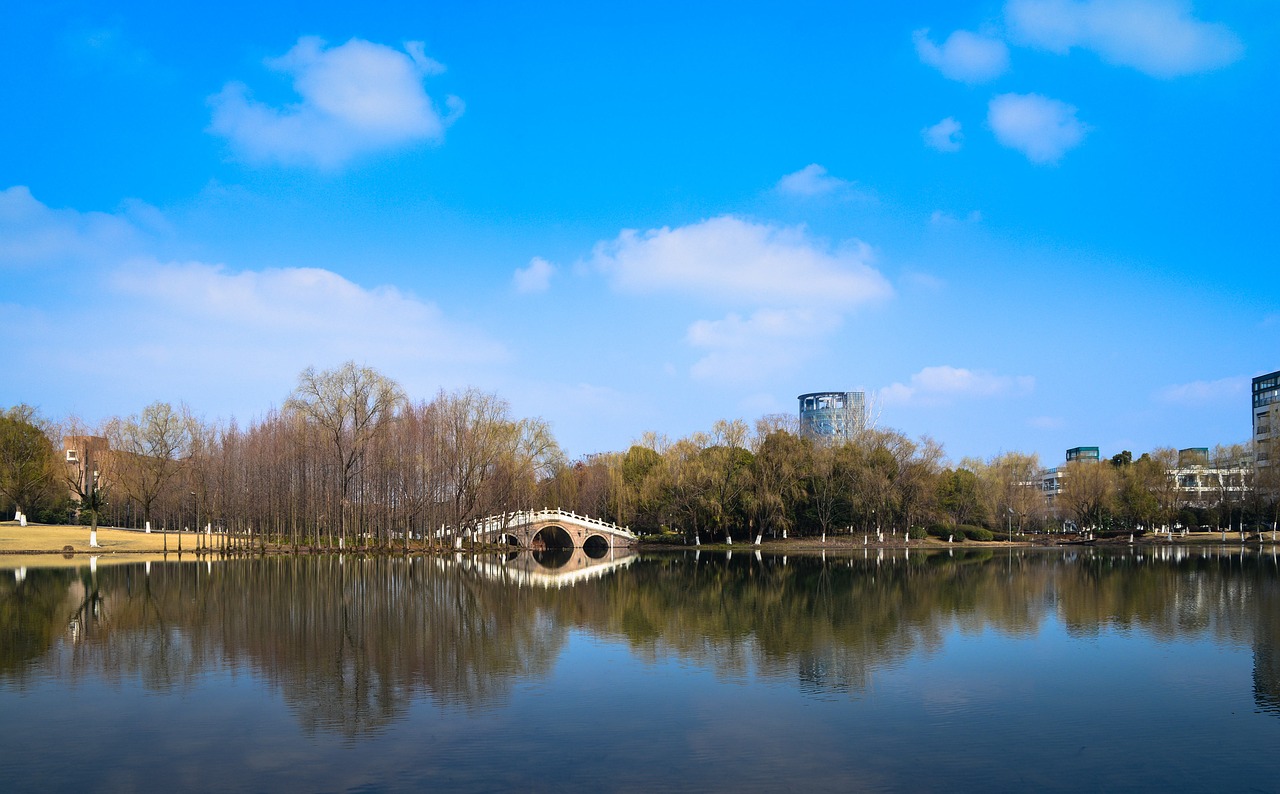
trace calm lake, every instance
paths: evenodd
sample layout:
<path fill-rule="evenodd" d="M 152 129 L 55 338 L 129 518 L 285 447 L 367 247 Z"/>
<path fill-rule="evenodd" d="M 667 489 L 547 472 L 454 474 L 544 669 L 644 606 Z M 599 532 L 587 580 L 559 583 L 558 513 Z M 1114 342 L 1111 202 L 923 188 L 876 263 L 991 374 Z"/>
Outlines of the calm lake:
<path fill-rule="evenodd" d="M 1280 786 L 1280 570 L 1274 550 L 1196 549 L 870 553 L 836 557 L 659 553 L 594 561 L 579 556 L 434 559 L 287 558 L 0 570 L 0 788 L 6 791 L 125 790 L 667 790 L 1277 790 Z"/>

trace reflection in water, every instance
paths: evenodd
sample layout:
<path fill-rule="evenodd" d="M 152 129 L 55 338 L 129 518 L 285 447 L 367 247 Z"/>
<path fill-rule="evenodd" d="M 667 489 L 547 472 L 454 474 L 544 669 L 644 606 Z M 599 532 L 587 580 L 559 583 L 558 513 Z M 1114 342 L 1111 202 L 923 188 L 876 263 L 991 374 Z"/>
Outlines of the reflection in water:
<path fill-rule="evenodd" d="M 461 554 L 455 555 L 457 564 L 477 571 L 492 580 L 525 585 L 535 585 L 545 587 L 563 587 L 602 577 L 618 569 L 627 567 L 638 558 L 631 550 L 608 549 L 603 557 L 595 557 L 586 549 L 569 548 L 540 551 L 519 551 L 490 557 L 466 558 Z"/>
<path fill-rule="evenodd" d="M 576 553 L 581 554 L 581 550 L 568 545 L 543 549 L 537 549 L 529 553 L 542 569 L 553 570 L 563 568 L 569 563 Z"/>
<path fill-rule="evenodd" d="M 1258 619 L 1253 638 L 1254 657 L 1253 680 L 1253 691 L 1255 702 L 1259 710 L 1280 716 L 1280 580 L 1275 575 L 1260 579 L 1255 595 L 1256 603 L 1251 606 Z M 1270 556 L 1273 573 L 1276 569 L 1277 560 L 1274 551 Z"/>
<path fill-rule="evenodd" d="M 1121 628 L 1172 641 L 1200 637 L 1254 647 L 1254 696 L 1258 709 L 1280 715 L 1280 586 L 1274 554 L 1147 551 L 1127 554 L 963 551 L 939 554 L 879 552 L 827 558 L 699 554 L 595 559 L 572 549 L 459 559 L 274 558 L 236 562 L 32 570 L 0 578 L 0 684 L 21 688 L 37 678 L 71 681 L 92 674 L 113 683 L 132 677 L 154 692 L 183 691 L 202 673 L 228 663 L 254 671 L 282 697 L 304 729 L 356 737 L 377 732 L 404 716 L 414 697 L 473 709 L 505 702 L 516 682 L 546 678 L 575 629 L 622 644 L 644 660 L 681 659 L 733 680 L 748 674 L 793 684 L 807 693 L 859 698 L 877 673 L 915 654 L 933 654 L 956 629 L 971 636 L 990 629 L 1009 637 L 1033 637 L 1051 620 L 1078 638 Z"/>
<path fill-rule="evenodd" d="M 400 716 L 414 695 L 471 707 L 501 700 L 515 677 L 543 674 L 558 653 L 566 635 L 562 627 L 531 622 L 517 595 L 500 591 L 473 572 L 438 560 L 332 558 L 281 558 L 211 565 L 193 563 L 153 565 L 148 576 L 141 564 L 90 570 L 32 570 L 21 584 L 0 587 L 0 621 L 6 636 L 15 639 L 0 646 L 0 675 L 18 683 L 35 674 L 70 680 L 92 673 L 114 682 L 137 675 L 147 689 L 164 693 L 183 688 L 203 670 L 216 670 L 227 658 L 252 669 L 278 690 L 305 728 L 331 730 L 348 735 L 368 734 Z"/>

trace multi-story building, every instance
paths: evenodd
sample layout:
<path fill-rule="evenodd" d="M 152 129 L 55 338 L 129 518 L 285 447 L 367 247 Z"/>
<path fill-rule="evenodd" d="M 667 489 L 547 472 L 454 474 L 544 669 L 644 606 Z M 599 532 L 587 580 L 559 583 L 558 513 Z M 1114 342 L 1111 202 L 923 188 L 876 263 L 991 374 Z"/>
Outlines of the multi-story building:
<path fill-rule="evenodd" d="M 1194 506 L 1205 507 L 1230 499 L 1240 499 L 1251 490 L 1253 483 L 1253 463 L 1250 457 L 1211 459 L 1208 448 L 1200 447 L 1179 450 L 1176 468 L 1170 469 L 1168 474 L 1174 481 L 1184 503 Z"/>
<path fill-rule="evenodd" d="M 1280 452 L 1274 449 L 1274 441 L 1280 437 L 1280 370 L 1252 378 L 1252 439 L 1256 465 L 1259 469 L 1272 465 Z"/>
<path fill-rule="evenodd" d="M 1041 472 L 1039 487 L 1044 495 L 1047 504 L 1052 505 L 1062 489 L 1065 472 L 1065 465 L 1047 469 Z M 1065 451 L 1065 463 L 1076 461 L 1092 461 L 1096 462 L 1100 460 L 1100 452 L 1098 447 L 1074 447 Z"/>
<path fill-rule="evenodd" d="M 803 394 L 798 397 L 801 434 L 810 438 L 840 442 L 849 441 L 866 428 L 866 403 L 865 392 L 859 391 L 844 392 L 820 392 Z"/>
<path fill-rule="evenodd" d="M 105 487 L 105 471 L 111 452 L 108 441 L 104 436 L 69 436 L 64 439 L 65 478 L 69 486 L 71 498 L 78 502 L 95 489 Z"/>
<path fill-rule="evenodd" d="M 1100 453 L 1098 447 L 1077 447 L 1066 450 L 1066 462 L 1079 461 L 1100 461 Z"/>
<path fill-rule="evenodd" d="M 1197 506 L 1207 506 L 1229 498 L 1240 498 L 1253 488 L 1253 461 L 1246 456 L 1238 459 L 1211 459 L 1207 446 L 1179 449 L 1176 466 L 1167 470 L 1167 476 L 1174 482 L 1186 503 Z M 1043 470 L 1038 485 L 1048 505 L 1052 506 L 1062 491 L 1068 468 L 1064 465 Z M 1066 451 L 1066 462 L 1078 461 L 1103 462 L 1098 447 L 1076 447 Z"/>

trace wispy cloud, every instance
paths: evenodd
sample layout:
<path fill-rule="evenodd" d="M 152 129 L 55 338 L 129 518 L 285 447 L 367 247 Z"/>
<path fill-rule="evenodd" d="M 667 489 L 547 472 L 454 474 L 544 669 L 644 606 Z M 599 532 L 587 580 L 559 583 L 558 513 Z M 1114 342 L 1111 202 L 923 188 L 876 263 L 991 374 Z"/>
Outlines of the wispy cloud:
<path fill-rule="evenodd" d="M 162 65 L 145 49 L 137 45 L 122 26 L 86 26 L 73 23 L 65 36 L 64 41 L 73 66 L 94 72 L 129 79 L 135 86 L 141 81 L 170 81 L 175 75 L 173 70 Z"/>
<path fill-rule="evenodd" d="M 1200 406 L 1218 403 L 1237 402 L 1245 397 L 1249 392 L 1251 379 L 1243 376 L 1236 376 L 1210 381 L 1199 380 L 1167 386 L 1156 393 L 1156 399 L 1162 402 L 1180 405 Z"/>
<path fill-rule="evenodd" d="M 1000 39 L 964 30 L 953 31 L 939 46 L 930 39 L 928 28 L 914 31 L 913 37 L 917 54 L 922 62 L 937 69 L 947 78 L 971 84 L 982 83 L 995 79 L 1008 70 L 1009 64 L 1008 48 Z"/>
<path fill-rule="evenodd" d="M 1026 423 L 1029 427 L 1040 430 L 1056 430 L 1065 427 L 1065 421 L 1063 418 L 1054 416 L 1038 416 L 1027 419 Z"/>
<path fill-rule="evenodd" d="M 213 110 L 211 131 L 226 138 L 240 155 L 251 162 L 268 162 L 336 168 L 361 154 L 415 144 L 440 142 L 448 125 L 461 114 L 464 105 L 455 97 L 446 98 L 447 113 L 442 115 L 424 89 L 423 78 L 443 72 L 442 65 L 426 56 L 421 42 L 407 42 L 403 51 L 355 38 L 331 49 L 317 37 L 302 37 L 286 55 L 266 61 L 267 68 L 290 77 L 301 101 L 279 108 L 256 101 L 245 84 L 232 81 L 209 100 Z"/>
<path fill-rule="evenodd" d="M 825 167 L 813 162 L 797 172 L 788 174 L 781 178 L 775 188 L 780 194 L 801 197 L 811 197 L 829 195 L 850 188 L 853 183 L 830 175 Z"/>
<path fill-rule="evenodd" d="M 907 271 L 902 276 L 902 282 L 909 285 L 932 292 L 937 292 L 946 288 L 946 281 L 935 275 L 928 273 L 917 271 Z"/>
<path fill-rule="evenodd" d="M 1076 47 L 1093 51 L 1109 63 L 1131 67 L 1157 78 L 1170 78 L 1212 70 L 1233 63 L 1241 57 L 1244 49 L 1238 37 L 1227 26 L 1196 20 L 1185 0 L 1010 0 L 1005 7 L 1005 17 L 1014 41 L 1062 54 Z"/>
<path fill-rule="evenodd" d="M 947 117 L 935 124 L 922 130 L 922 135 L 927 145 L 936 150 L 944 152 L 953 152 L 961 150 L 963 137 L 961 123 L 952 117 Z"/>
<path fill-rule="evenodd" d="M 1050 164 L 1059 162 L 1064 154 L 1082 143 L 1090 128 L 1077 118 L 1077 107 L 1037 94 L 1023 94 L 1005 93 L 992 98 L 989 103 L 988 123 L 1000 144 L 1022 152 L 1032 163 Z"/>
<path fill-rule="evenodd" d="M 933 405 L 946 404 L 959 399 L 1014 397 L 1031 393 L 1034 388 L 1034 378 L 1030 376 L 1010 376 L 943 365 L 925 368 L 912 375 L 907 383 L 895 383 L 880 390 L 880 398 L 884 404 L 914 404 Z"/>
<path fill-rule="evenodd" d="M 533 257 L 527 267 L 515 270 L 513 277 L 513 283 L 518 293 L 531 293 L 544 292 L 550 287 L 550 281 L 557 269 L 552 263 L 540 257 Z"/>
<path fill-rule="evenodd" d="M 984 217 L 979 210 L 973 210 L 961 217 L 942 210 L 936 210 L 931 213 L 930 220 L 930 224 L 936 227 L 951 227 L 963 224 L 973 224 L 980 223 Z"/>
<path fill-rule="evenodd" d="M 799 309 L 763 309 L 746 316 L 731 314 L 720 320 L 699 320 L 689 327 L 686 339 L 691 346 L 704 353 L 691 369 L 691 375 L 696 378 L 724 383 L 749 383 L 759 380 L 762 373 L 771 376 L 793 371 L 817 352 L 811 340 L 824 338 L 840 326 L 840 318 L 836 313 Z"/>
<path fill-rule="evenodd" d="M 0 268 L 18 266 L 52 266 L 80 263 L 102 263 L 145 251 L 147 244 L 145 236 L 126 215 L 51 208 L 35 198 L 27 186 L 14 186 L 0 191 Z M 140 213 L 150 213 L 152 209 L 145 205 L 135 204 Z"/>

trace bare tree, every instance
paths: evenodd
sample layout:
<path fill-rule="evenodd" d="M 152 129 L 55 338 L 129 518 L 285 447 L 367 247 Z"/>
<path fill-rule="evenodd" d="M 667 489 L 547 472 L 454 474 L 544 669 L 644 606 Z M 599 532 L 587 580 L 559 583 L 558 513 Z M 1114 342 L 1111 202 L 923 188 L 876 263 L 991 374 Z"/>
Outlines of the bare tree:
<path fill-rule="evenodd" d="M 142 520 L 148 522 L 153 518 L 153 507 L 178 474 L 184 462 L 192 453 L 196 425 L 187 407 L 181 404 L 176 408 L 168 403 L 156 402 L 145 407 L 140 414 L 108 422 L 106 434 L 113 451 L 111 473 L 112 480 L 125 495 L 137 501 L 142 510 Z"/>
<path fill-rule="evenodd" d="M 365 466 L 365 454 L 374 438 L 384 431 L 405 397 L 399 385 L 375 370 L 349 361 L 336 370 L 317 371 L 310 366 L 300 374 L 298 384 L 286 402 L 285 409 L 302 417 L 317 430 L 331 456 L 337 488 L 337 503 L 334 507 L 339 516 L 340 534 L 346 536 L 352 489 Z"/>
<path fill-rule="evenodd" d="M 103 477 L 104 469 L 109 456 L 107 439 L 97 430 L 91 430 L 78 418 L 73 416 L 68 419 L 59 432 L 68 448 L 68 454 L 63 480 L 79 502 L 81 512 L 89 510 L 91 520 L 89 546 L 97 547 L 97 532 L 100 513 L 105 504 L 105 499 L 109 484 Z"/>
<path fill-rule="evenodd" d="M 445 493 L 450 505 L 449 524 L 457 530 L 482 517 L 483 499 L 492 479 L 497 475 L 505 454 L 512 448 L 512 426 L 508 403 L 494 395 L 471 389 L 450 396 L 442 393 L 436 398 L 439 414 L 439 437 L 441 460 L 446 469 Z"/>

